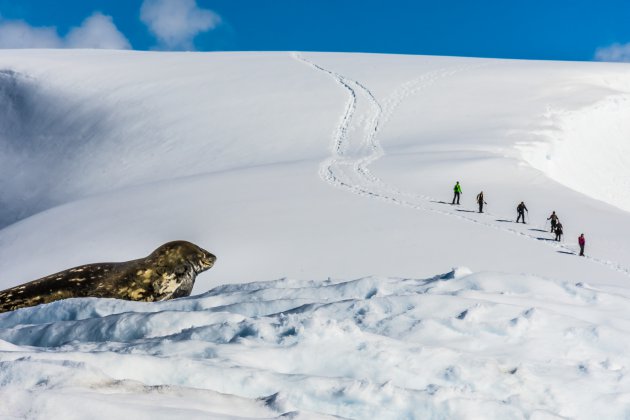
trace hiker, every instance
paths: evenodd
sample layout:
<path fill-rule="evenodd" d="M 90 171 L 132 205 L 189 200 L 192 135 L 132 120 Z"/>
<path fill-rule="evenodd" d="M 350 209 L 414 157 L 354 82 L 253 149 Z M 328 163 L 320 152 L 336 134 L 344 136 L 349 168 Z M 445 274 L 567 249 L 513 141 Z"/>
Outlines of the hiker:
<path fill-rule="evenodd" d="M 560 221 L 558 220 L 556 225 L 555 232 L 556 236 L 555 240 L 557 241 L 561 241 L 561 238 L 563 234 L 563 227 Z"/>
<path fill-rule="evenodd" d="M 584 256 L 585 238 L 583 233 L 579 236 L 578 241 L 580 248 L 580 256 Z"/>
<path fill-rule="evenodd" d="M 547 220 L 551 220 L 551 228 L 550 233 L 553 233 L 555 230 L 556 225 L 558 221 L 558 217 L 555 212 L 554 210 L 548 219 L 547 217 Z"/>
<path fill-rule="evenodd" d="M 487 204 L 484 200 L 483 190 L 477 195 L 476 199 L 479 206 L 479 213 L 483 213 L 483 205 L 486 204 Z"/>
<path fill-rule="evenodd" d="M 460 204 L 460 195 L 462 192 L 461 185 L 460 187 L 459 181 L 457 181 L 454 187 L 454 195 L 452 203 L 453 204 Z"/>
<path fill-rule="evenodd" d="M 517 210 L 518 216 L 516 222 L 517 224 L 522 217 L 522 223 L 525 224 L 525 220 L 524 213 L 526 210 L 528 213 L 528 210 L 523 201 L 517 206 Z"/>

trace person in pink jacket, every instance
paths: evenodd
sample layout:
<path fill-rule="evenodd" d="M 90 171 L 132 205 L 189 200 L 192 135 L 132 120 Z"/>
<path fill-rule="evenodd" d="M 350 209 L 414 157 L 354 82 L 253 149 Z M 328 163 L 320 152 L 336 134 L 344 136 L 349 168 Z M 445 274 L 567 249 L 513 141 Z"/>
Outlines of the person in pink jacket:
<path fill-rule="evenodd" d="M 580 248 L 580 256 L 584 256 L 585 238 L 583 233 L 579 236 L 578 241 Z"/>

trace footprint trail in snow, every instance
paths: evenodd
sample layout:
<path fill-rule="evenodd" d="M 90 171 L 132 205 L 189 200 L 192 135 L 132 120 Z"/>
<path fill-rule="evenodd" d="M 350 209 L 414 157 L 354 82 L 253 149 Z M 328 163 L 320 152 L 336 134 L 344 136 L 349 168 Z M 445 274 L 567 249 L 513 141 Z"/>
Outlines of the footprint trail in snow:
<path fill-rule="evenodd" d="M 450 77 L 458 73 L 476 68 L 483 65 L 461 65 L 428 72 L 403 84 L 385 99 L 382 105 L 365 85 L 318 64 L 298 53 L 293 53 L 293 58 L 330 77 L 348 93 L 348 100 L 339 125 L 333 134 L 332 155 L 320 165 L 320 175 L 323 180 L 333 186 L 347 190 L 353 193 L 416 209 L 429 211 L 450 216 L 540 242 L 538 237 L 519 227 L 504 227 L 493 223 L 496 217 L 488 221 L 489 212 L 484 214 L 457 212 L 441 203 L 433 197 L 406 192 L 384 182 L 369 171 L 369 165 L 383 156 L 384 152 L 378 139 L 379 131 L 391 116 L 400 103 L 408 97 L 416 94 L 445 78 Z M 630 269 L 615 262 L 587 256 L 588 260 L 630 276 Z M 561 252 L 576 254 L 576 250 L 567 244 L 545 241 L 547 245 Z"/>

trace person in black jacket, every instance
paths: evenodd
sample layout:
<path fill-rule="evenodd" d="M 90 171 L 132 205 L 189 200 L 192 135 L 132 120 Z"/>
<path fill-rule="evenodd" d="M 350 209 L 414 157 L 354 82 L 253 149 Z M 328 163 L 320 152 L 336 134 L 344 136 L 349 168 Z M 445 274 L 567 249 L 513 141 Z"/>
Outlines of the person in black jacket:
<path fill-rule="evenodd" d="M 477 196 L 476 199 L 479 206 L 479 213 L 483 213 L 483 205 L 486 204 L 487 204 L 484 200 L 484 195 L 482 190 Z"/>
<path fill-rule="evenodd" d="M 561 238 L 563 234 L 563 227 L 559 220 L 558 221 L 555 228 L 555 232 L 556 236 L 555 240 L 557 241 L 561 241 Z"/>
<path fill-rule="evenodd" d="M 551 228 L 550 232 L 553 233 L 555 230 L 556 224 L 557 224 L 559 220 L 557 215 L 556 214 L 554 210 L 547 220 L 551 220 Z"/>
<path fill-rule="evenodd" d="M 522 217 L 522 223 L 525 223 L 525 219 L 524 212 L 527 211 L 528 213 L 528 210 L 523 201 L 517 207 L 517 212 L 518 214 L 516 222 L 517 224 Z"/>

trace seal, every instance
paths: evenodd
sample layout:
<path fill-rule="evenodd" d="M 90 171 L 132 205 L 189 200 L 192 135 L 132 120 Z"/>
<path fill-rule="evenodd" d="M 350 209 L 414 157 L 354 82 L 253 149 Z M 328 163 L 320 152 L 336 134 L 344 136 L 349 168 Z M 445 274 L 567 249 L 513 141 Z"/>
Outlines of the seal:
<path fill-rule="evenodd" d="M 145 258 L 125 262 L 88 264 L 56 273 L 0 292 L 0 313 L 51 302 L 61 299 L 87 297 L 112 298 L 146 302 L 161 301 L 190 295 L 192 291 L 197 274 L 207 270 L 213 266 L 216 259 L 214 255 L 192 243 L 184 241 L 174 241 L 162 245 Z"/>

